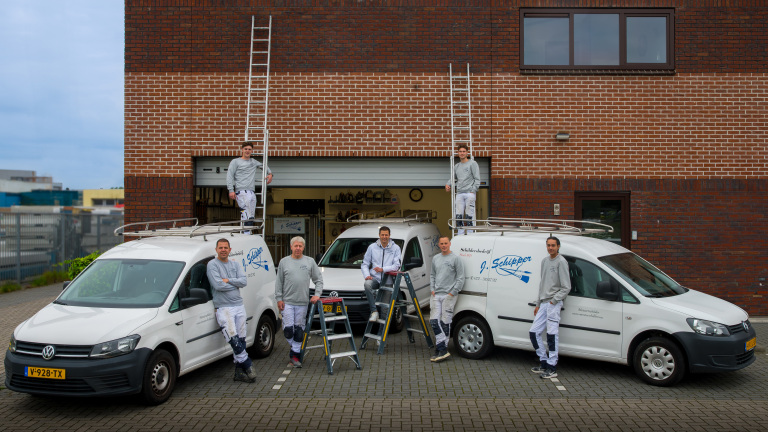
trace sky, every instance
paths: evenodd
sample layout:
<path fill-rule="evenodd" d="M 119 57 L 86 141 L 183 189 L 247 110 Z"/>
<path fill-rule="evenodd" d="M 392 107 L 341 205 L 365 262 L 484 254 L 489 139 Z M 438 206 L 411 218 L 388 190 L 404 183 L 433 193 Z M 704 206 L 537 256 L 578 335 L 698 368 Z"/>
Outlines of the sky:
<path fill-rule="evenodd" d="M 50 176 L 65 189 L 105 189 L 123 186 L 124 0 L 0 0 L 0 169 L 33 170 L 40 176 Z"/>

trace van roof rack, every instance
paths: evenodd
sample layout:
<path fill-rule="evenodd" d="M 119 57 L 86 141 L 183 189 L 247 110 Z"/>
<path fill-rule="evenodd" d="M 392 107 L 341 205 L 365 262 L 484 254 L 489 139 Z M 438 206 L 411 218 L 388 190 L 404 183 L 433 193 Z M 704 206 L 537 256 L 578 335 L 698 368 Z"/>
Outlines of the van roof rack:
<path fill-rule="evenodd" d="M 243 220 L 230 221 L 199 225 L 197 217 L 180 219 L 141 222 L 124 225 L 114 230 L 115 236 L 150 237 L 161 237 L 165 236 L 180 237 L 193 237 L 223 234 L 229 233 L 231 235 L 245 231 L 253 231 L 260 232 L 264 225 L 262 219 L 250 219 L 256 225 L 250 226 L 245 226 Z"/>
<path fill-rule="evenodd" d="M 473 227 L 461 227 L 468 231 L 491 232 L 511 232 L 527 232 L 552 233 L 578 235 L 583 235 L 599 233 L 609 233 L 613 232 L 613 227 L 602 223 L 585 220 L 532 219 L 526 218 L 503 218 L 495 217 L 482 220 L 477 220 L 477 225 Z M 449 219 L 449 225 L 452 229 L 457 228 L 452 225 Z M 457 221 L 462 221 L 471 222 L 470 220 L 457 219 Z"/>
<path fill-rule="evenodd" d="M 436 211 L 430 210 L 429 211 L 417 212 L 404 217 L 375 217 L 381 214 L 381 212 L 361 213 L 355 214 L 347 218 L 347 222 L 361 224 L 374 223 L 378 224 L 395 223 L 412 223 L 433 222 L 431 221 L 437 218 Z M 365 216 L 373 216 L 367 218 Z"/>

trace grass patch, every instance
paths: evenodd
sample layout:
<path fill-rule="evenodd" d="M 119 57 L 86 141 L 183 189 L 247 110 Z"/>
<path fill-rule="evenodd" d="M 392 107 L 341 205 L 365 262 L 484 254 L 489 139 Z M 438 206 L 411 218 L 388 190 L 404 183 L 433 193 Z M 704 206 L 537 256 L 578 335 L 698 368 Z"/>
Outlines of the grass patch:
<path fill-rule="evenodd" d="M 21 285 L 16 283 L 17 282 L 7 281 L 9 282 L 5 282 L 0 285 L 0 293 L 6 293 L 15 291 L 23 289 Z"/>
<path fill-rule="evenodd" d="M 30 282 L 30 286 L 35 287 L 47 286 L 50 285 L 67 280 L 68 276 L 67 272 L 63 271 L 46 271 L 44 274 L 37 277 Z"/>

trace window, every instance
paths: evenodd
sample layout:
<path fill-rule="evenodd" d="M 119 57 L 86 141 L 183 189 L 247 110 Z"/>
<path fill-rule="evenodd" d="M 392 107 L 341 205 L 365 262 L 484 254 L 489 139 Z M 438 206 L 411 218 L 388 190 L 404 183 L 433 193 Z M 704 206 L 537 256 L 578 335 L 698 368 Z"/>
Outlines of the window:
<path fill-rule="evenodd" d="M 582 71 L 651 70 L 674 70 L 674 11 L 670 9 L 521 9 L 521 71 L 543 70 L 548 71 L 561 70 Z"/>
<path fill-rule="evenodd" d="M 416 236 L 409 241 L 405 251 L 403 260 L 402 261 L 403 266 L 411 261 L 412 258 L 420 259 L 423 263 L 423 259 L 419 242 Z"/>
<path fill-rule="evenodd" d="M 171 306 L 169 311 L 172 312 L 182 309 L 180 300 L 189 296 L 190 294 L 190 289 L 195 288 L 203 289 L 207 292 L 209 300 L 212 300 L 212 288 L 207 276 L 207 263 L 214 257 L 209 257 L 195 264 L 184 277 L 180 286 L 178 293 Z"/>
<path fill-rule="evenodd" d="M 587 261 L 580 259 L 566 256 L 569 268 L 571 287 L 570 296 L 598 299 L 597 292 L 597 284 L 602 281 L 613 280 L 613 278 L 604 270 Z M 622 296 L 621 301 L 628 303 L 637 303 L 638 301 L 628 292 L 622 287 Z"/>

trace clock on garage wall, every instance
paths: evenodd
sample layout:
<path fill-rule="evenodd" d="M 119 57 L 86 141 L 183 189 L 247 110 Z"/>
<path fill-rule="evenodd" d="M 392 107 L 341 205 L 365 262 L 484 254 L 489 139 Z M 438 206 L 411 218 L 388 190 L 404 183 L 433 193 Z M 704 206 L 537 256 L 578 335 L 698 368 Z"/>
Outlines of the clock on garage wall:
<path fill-rule="evenodd" d="M 421 200 L 423 196 L 423 193 L 421 189 L 417 188 L 410 189 L 409 196 L 412 201 L 417 202 Z"/>

